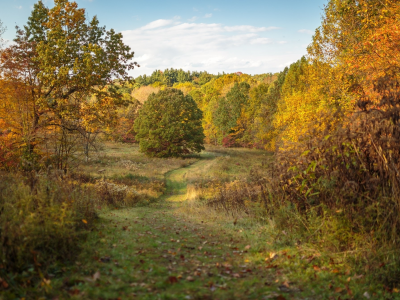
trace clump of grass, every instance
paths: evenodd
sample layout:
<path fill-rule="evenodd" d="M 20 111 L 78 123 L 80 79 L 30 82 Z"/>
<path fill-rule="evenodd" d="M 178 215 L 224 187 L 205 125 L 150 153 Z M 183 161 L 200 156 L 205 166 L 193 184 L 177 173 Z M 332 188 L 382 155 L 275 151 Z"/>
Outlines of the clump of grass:
<path fill-rule="evenodd" d="M 99 180 L 95 186 L 96 190 L 101 198 L 109 205 L 116 207 L 124 207 L 131 206 L 139 202 L 142 198 L 140 194 L 132 187 L 122 184 L 118 184 L 104 180 Z"/>

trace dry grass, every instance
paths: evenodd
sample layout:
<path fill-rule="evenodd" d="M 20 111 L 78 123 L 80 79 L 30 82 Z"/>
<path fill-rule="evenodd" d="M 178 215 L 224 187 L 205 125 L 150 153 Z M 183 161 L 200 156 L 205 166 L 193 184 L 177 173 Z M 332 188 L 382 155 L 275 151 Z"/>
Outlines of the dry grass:
<path fill-rule="evenodd" d="M 181 208 L 186 214 L 204 216 L 213 216 L 214 219 L 228 220 L 249 219 L 249 215 L 254 216 L 259 214 L 260 210 L 257 204 L 251 203 L 251 197 L 256 196 L 260 189 L 252 191 L 241 188 L 267 175 L 267 167 L 271 160 L 271 154 L 267 152 L 255 149 L 233 148 L 225 148 L 210 145 L 206 147 L 206 151 L 216 156 L 213 160 L 196 168 L 192 168 L 190 173 L 186 177 L 188 183 L 187 192 L 187 200 Z M 254 195 L 249 197 L 249 192 Z"/>
<path fill-rule="evenodd" d="M 165 182 L 164 178 L 166 173 L 172 170 L 187 166 L 198 160 L 198 158 L 170 158 L 166 159 L 154 158 L 150 158 L 139 152 L 139 146 L 135 144 L 129 144 L 110 142 L 104 142 L 99 152 L 92 156 L 88 162 L 82 162 L 80 166 L 74 170 L 75 173 L 82 174 L 91 178 L 98 183 L 105 182 L 116 191 L 116 185 L 120 185 L 120 189 L 131 190 L 133 189 L 139 194 L 131 200 L 126 203 L 144 202 L 153 201 L 162 195 L 165 190 Z M 104 188 L 106 184 L 101 184 L 103 192 L 107 193 Z"/>

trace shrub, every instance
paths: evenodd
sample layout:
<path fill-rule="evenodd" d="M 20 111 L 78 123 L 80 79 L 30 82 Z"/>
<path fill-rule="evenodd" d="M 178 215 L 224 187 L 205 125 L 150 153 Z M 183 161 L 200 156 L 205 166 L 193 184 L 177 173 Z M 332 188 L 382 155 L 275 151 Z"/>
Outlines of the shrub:
<path fill-rule="evenodd" d="M 239 146 L 237 145 L 235 136 L 231 135 L 229 135 L 225 137 L 222 140 L 222 146 L 226 148 L 229 148 L 235 147 Z"/>
<path fill-rule="evenodd" d="M 270 182 L 274 196 L 282 199 L 283 203 L 295 206 L 297 211 L 309 223 L 317 217 L 326 228 L 325 233 L 336 241 L 336 251 L 355 250 L 361 247 L 368 250 L 364 255 L 381 259 L 388 256 L 388 252 L 399 256 L 400 231 L 400 112 L 398 108 L 400 104 L 399 82 L 397 78 L 398 71 L 387 70 L 386 74 L 374 83 L 374 102 L 364 95 L 357 103 L 358 109 L 344 124 L 333 133 L 320 138 L 312 132 L 308 135 L 316 137 L 305 139 L 289 151 L 282 150 L 277 154 Z M 399 263 L 390 261 L 391 271 L 379 278 L 390 283 L 398 283 Z M 329 229 L 326 224 L 331 224 L 333 229 Z M 386 254 L 380 257 L 383 248 Z M 378 94 L 381 100 L 375 100 Z M 310 218 L 310 211 L 315 216 Z M 393 272 L 398 272 L 395 277 Z"/>
<path fill-rule="evenodd" d="M 0 174 L 0 263 L 7 273 L 19 272 L 34 268 L 37 276 L 46 269 L 46 267 L 58 260 L 63 261 L 73 259 L 78 252 L 79 248 L 78 244 L 85 236 L 86 231 L 90 229 L 96 216 L 95 208 L 99 203 L 95 192 L 74 182 L 49 179 L 51 177 L 31 175 L 29 179 L 18 175 Z"/>
<path fill-rule="evenodd" d="M 109 181 L 101 180 L 96 183 L 96 189 L 99 195 L 108 205 L 117 206 L 127 206 L 135 203 L 140 200 L 140 196 L 138 192 L 133 188 L 123 184 L 117 184 Z"/>

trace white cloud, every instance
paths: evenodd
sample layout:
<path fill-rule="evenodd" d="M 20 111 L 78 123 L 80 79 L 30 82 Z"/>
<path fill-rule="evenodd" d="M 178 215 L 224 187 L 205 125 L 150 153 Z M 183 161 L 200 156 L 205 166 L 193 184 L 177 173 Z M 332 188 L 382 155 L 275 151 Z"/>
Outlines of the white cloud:
<path fill-rule="evenodd" d="M 23 7 L 21 5 L 19 6 L 15 7 L 18 9 L 22 9 Z"/>
<path fill-rule="evenodd" d="M 257 38 L 252 40 L 249 42 L 252 44 L 268 44 L 272 42 L 269 38 Z"/>
<path fill-rule="evenodd" d="M 149 23 L 141 28 L 142 30 L 153 29 L 165 26 L 174 23 L 174 20 L 170 20 L 160 19 Z"/>
<path fill-rule="evenodd" d="M 311 35 L 314 33 L 312 30 L 302 29 L 297 31 L 300 33 L 303 33 Z"/>
<path fill-rule="evenodd" d="M 228 31 L 237 31 L 254 32 L 260 32 L 274 30 L 279 29 L 279 27 L 256 27 L 247 25 L 244 25 L 240 26 L 225 26 L 224 29 Z"/>
<path fill-rule="evenodd" d="M 211 18 L 212 17 L 212 13 L 208 13 L 210 14 L 205 14 L 204 18 Z"/>
<path fill-rule="evenodd" d="M 132 30 L 127 30 L 122 32 L 126 44 L 130 45 L 136 55 L 135 59 L 141 66 L 130 73 L 135 77 L 141 74 L 149 74 L 156 69 L 175 68 L 182 68 L 186 70 L 206 70 L 213 73 L 222 72 L 235 72 L 240 71 L 248 73 L 260 73 L 277 71 L 281 69 L 280 65 L 286 65 L 288 61 L 295 61 L 305 53 L 285 52 L 281 41 L 271 38 L 271 30 L 278 29 L 277 27 L 258 27 L 246 25 L 226 26 L 216 23 L 206 23 L 180 22 L 175 19 L 167 20 L 161 19 L 152 22 L 142 27 Z"/>
<path fill-rule="evenodd" d="M 189 22 L 193 22 L 197 20 L 199 18 L 195 16 L 191 17 L 193 18 L 188 19 Z"/>

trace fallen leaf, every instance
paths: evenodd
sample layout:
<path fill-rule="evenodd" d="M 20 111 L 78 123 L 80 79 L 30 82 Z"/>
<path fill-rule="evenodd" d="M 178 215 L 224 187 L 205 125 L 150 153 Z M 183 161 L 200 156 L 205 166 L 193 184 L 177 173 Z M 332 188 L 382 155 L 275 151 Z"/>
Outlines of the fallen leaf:
<path fill-rule="evenodd" d="M 86 224 L 88 223 L 87 220 L 83 219 L 82 218 L 82 222 Z"/>
<path fill-rule="evenodd" d="M 370 299 L 371 297 L 368 292 L 365 292 L 363 295 L 365 298 Z"/>
<path fill-rule="evenodd" d="M 105 257 L 100 258 L 100 261 L 105 263 L 106 262 L 110 262 L 110 260 L 111 258 L 107 256 Z"/>
<path fill-rule="evenodd" d="M 315 271 L 320 271 L 321 270 L 318 266 L 314 265 L 313 268 Z"/>
<path fill-rule="evenodd" d="M 292 290 L 285 285 L 280 285 L 278 288 L 281 292 L 290 293 L 291 291 Z"/>
<path fill-rule="evenodd" d="M 353 294 L 349 287 L 347 286 L 346 285 L 346 289 L 349 296 L 352 296 Z"/>
<path fill-rule="evenodd" d="M 51 280 L 49 279 L 43 278 L 43 283 L 44 285 L 48 285 L 49 286 L 51 282 Z"/>
<path fill-rule="evenodd" d="M 338 287 L 337 288 L 336 287 L 334 291 L 337 293 L 340 293 L 344 290 L 342 288 Z"/>
<path fill-rule="evenodd" d="M 267 295 L 263 298 L 266 299 L 278 299 L 278 297 L 282 297 L 284 297 L 280 295 L 276 293 L 271 293 Z M 283 298 L 283 300 L 284 299 L 286 298 Z M 281 299 L 282 300 L 282 298 Z"/>
<path fill-rule="evenodd" d="M 3 279 L 2 284 L 3 288 L 6 289 L 9 287 L 9 284 L 5 281 Z"/>
<path fill-rule="evenodd" d="M 74 290 L 69 290 L 69 294 L 72 295 L 79 295 L 80 294 L 80 290 L 76 289 L 72 289 Z"/>
<path fill-rule="evenodd" d="M 171 284 L 177 283 L 178 281 L 177 277 L 173 276 L 171 276 L 168 278 L 168 282 Z"/>
<path fill-rule="evenodd" d="M 100 273 L 98 270 L 93 276 L 93 280 L 96 281 L 99 279 L 100 279 Z"/>
<path fill-rule="evenodd" d="M 243 249 L 248 250 L 252 247 L 249 245 L 248 245 Z"/>

